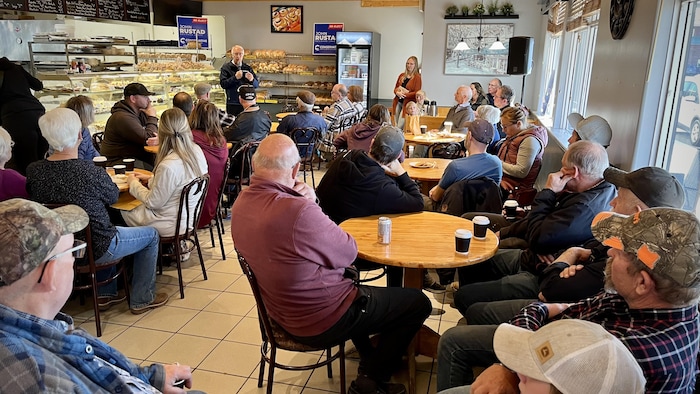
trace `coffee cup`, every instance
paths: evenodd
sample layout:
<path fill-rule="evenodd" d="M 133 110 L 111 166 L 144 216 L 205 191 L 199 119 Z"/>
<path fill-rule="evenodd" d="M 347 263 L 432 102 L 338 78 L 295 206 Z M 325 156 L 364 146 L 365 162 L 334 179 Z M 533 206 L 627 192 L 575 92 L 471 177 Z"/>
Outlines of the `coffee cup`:
<path fill-rule="evenodd" d="M 517 209 L 519 205 L 517 201 L 515 200 L 506 200 L 504 204 L 505 213 L 506 215 L 506 219 L 515 219 L 517 214 Z"/>
<path fill-rule="evenodd" d="M 93 158 L 93 163 L 96 165 L 104 168 L 107 164 L 107 158 L 103 156 L 97 156 Z"/>
<path fill-rule="evenodd" d="M 490 222 L 489 218 L 485 216 L 475 216 L 472 220 L 474 227 L 474 238 L 479 239 L 485 239 L 486 237 L 487 230 L 489 226 Z"/>
<path fill-rule="evenodd" d="M 444 131 L 447 133 L 451 133 L 452 128 L 453 124 L 451 121 L 446 121 L 443 123 L 444 127 Z"/>
<path fill-rule="evenodd" d="M 465 254 L 465 255 L 469 253 L 470 242 L 472 237 L 471 231 L 464 229 L 457 229 L 455 232 L 455 246 L 456 252 L 461 254 Z"/>
<path fill-rule="evenodd" d="M 134 169 L 135 159 L 131 158 L 126 158 L 128 159 L 123 159 L 122 162 L 126 167 L 126 171 L 134 171 Z"/>
<path fill-rule="evenodd" d="M 420 133 L 423 134 L 427 133 L 428 131 L 428 126 L 423 124 L 421 125 L 420 126 Z"/>
<path fill-rule="evenodd" d="M 120 165 L 114 165 L 113 167 L 115 175 L 124 174 L 126 173 L 126 166 L 122 164 L 118 164 Z"/>

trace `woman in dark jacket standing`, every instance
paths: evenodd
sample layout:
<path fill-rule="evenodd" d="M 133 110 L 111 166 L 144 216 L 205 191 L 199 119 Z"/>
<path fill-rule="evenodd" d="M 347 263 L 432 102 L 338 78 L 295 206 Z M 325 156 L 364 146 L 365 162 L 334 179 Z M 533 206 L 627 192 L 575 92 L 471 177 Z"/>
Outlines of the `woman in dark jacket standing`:
<path fill-rule="evenodd" d="M 2 76 L 0 80 L 0 125 L 8 131 L 15 143 L 12 158 L 7 164 L 8 168 L 14 169 L 26 176 L 26 167 L 31 163 L 43 158 L 48 149 L 48 144 L 41 134 L 38 124 L 38 120 L 45 112 L 45 108 L 33 94 L 31 90 L 43 90 L 42 82 L 28 73 L 20 66 L 10 61 L 3 56 L 0 60 L 0 72 Z"/>

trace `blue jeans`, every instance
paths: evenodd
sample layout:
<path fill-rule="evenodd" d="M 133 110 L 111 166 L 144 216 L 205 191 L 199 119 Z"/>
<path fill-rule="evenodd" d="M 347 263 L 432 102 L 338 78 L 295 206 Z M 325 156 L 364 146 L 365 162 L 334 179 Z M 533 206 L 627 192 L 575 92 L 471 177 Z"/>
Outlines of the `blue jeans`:
<path fill-rule="evenodd" d="M 127 256 L 134 255 L 133 273 L 130 292 L 130 308 L 136 308 L 146 306 L 154 300 L 155 294 L 155 284 L 156 268 L 159 246 L 159 235 L 155 228 L 146 226 L 140 227 L 121 227 L 117 226 L 117 233 L 113 238 L 107 251 L 96 261 L 96 265 L 116 260 Z M 112 282 L 100 288 L 100 295 L 113 295 L 117 294 L 116 281 Z"/>
<path fill-rule="evenodd" d="M 473 384 L 474 377 L 472 369 L 474 366 L 487 367 L 498 362 L 497 358 L 493 349 L 493 339 L 497 325 L 486 325 L 476 326 L 462 325 L 447 330 L 441 337 L 438 344 L 437 387 L 438 392 L 449 388 Z"/>

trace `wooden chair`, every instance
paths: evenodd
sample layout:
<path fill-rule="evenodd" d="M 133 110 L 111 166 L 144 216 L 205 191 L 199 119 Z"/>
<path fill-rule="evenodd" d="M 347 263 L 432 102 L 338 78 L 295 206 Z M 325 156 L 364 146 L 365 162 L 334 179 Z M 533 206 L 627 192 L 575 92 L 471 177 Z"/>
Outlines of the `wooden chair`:
<path fill-rule="evenodd" d="M 290 135 L 298 149 L 301 161 L 301 171 L 303 172 L 304 182 L 306 182 L 306 174 L 307 170 L 311 172 L 312 184 L 315 189 L 315 182 L 313 164 L 313 157 L 315 149 L 314 149 L 320 136 L 320 131 L 316 128 L 308 127 L 306 128 L 296 128 L 291 131 Z"/>
<path fill-rule="evenodd" d="M 332 362 L 339 358 L 340 366 L 340 394 L 346 394 L 345 360 L 344 341 L 338 343 L 339 350 L 333 355 L 330 348 L 321 349 L 299 343 L 268 315 L 256 278 L 249 264 L 240 252 L 236 250 L 241 269 L 249 281 L 257 306 L 262 338 L 261 351 L 261 361 L 258 379 L 258 387 L 262 387 L 265 367 L 265 363 L 269 364 L 267 388 L 267 394 L 271 394 L 274 380 L 274 368 L 296 371 L 316 369 L 323 366 L 327 367 L 328 378 L 332 378 Z M 300 352 L 310 352 L 326 350 L 326 360 L 314 364 L 301 366 L 293 366 L 281 364 L 276 361 L 276 355 L 277 349 Z"/>
<path fill-rule="evenodd" d="M 161 237 L 159 247 L 160 251 L 158 261 L 159 273 L 162 274 L 162 257 L 170 257 L 175 261 L 177 268 L 181 298 L 184 298 L 184 287 L 182 275 L 181 260 L 181 256 L 186 253 L 191 253 L 196 248 L 203 274 L 204 280 L 208 280 L 197 232 L 197 227 L 208 188 L 209 178 L 209 174 L 205 174 L 192 181 L 183 188 L 180 198 L 177 219 L 175 226 L 175 235 L 170 237 Z M 174 252 L 164 252 L 164 245 L 172 245 Z M 182 221 L 183 216 L 185 220 L 184 228 L 181 228 Z M 197 196 L 193 202 L 189 199 L 193 196 Z M 184 242 L 186 246 L 184 250 L 181 248 Z"/>
<path fill-rule="evenodd" d="M 92 142 L 95 149 L 99 152 L 101 152 L 101 145 L 104 138 L 104 132 L 96 132 L 96 133 L 92 135 Z"/>
<path fill-rule="evenodd" d="M 73 292 L 91 290 L 95 320 L 97 337 L 101 337 L 102 331 L 100 313 L 98 302 L 98 289 L 99 287 L 110 283 L 121 276 L 125 292 L 127 304 L 129 303 L 129 285 L 124 266 L 121 259 L 111 261 L 98 265 L 95 264 L 95 259 L 93 247 L 91 224 L 88 224 L 83 233 L 77 238 L 83 237 L 86 244 L 86 255 L 82 261 L 77 261 L 74 265 L 74 277 Z M 98 282 L 97 279 L 97 273 L 105 270 L 110 270 L 115 267 L 115 273 L 107 278 Z M 66 204 L 43 204 L 49 208 L 58 208 Z"/>
<path fill-rule="evenodd" d="M 463 150 L 461 143 L 451 142 L 446 143 L 435 143 L 430 145 L 428 149 L 428 157 L 436 158 L 451 159 L 456 159 L 462 157 Z"/>
<path fill-rule="evenodd" d="M 225 234 L 225 229 L 223 223 L 224 218 L 223 213 L 223 196 L 226 185 L 231 162 L 229 157 L 225 163 L 223 176 L 218 194 L 216 213 L 214 219 L 214 224 L 210 223 L 205 227 L 209 228 L 212 246 L 215 247 L 215 242 L 214 238 L 213 227 L 216 226 L 221 249 L 222 259 L 226 261 L 226 257 L 223 243 L 222 234 Z"/>

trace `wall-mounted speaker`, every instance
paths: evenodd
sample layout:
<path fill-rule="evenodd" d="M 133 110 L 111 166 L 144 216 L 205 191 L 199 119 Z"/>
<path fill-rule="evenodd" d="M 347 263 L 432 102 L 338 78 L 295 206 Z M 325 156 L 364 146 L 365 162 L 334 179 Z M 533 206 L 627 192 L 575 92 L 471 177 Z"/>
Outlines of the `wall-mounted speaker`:
<path fill-rule="evenodd" d="M 531 74 L 533 61 L 532 58 L 534 50 L 534 40 L 532 37 L 516 36 L 509 39 L 509 49 L 507 67 L 507 74 L 512 75 L 527 75 Z"/>

